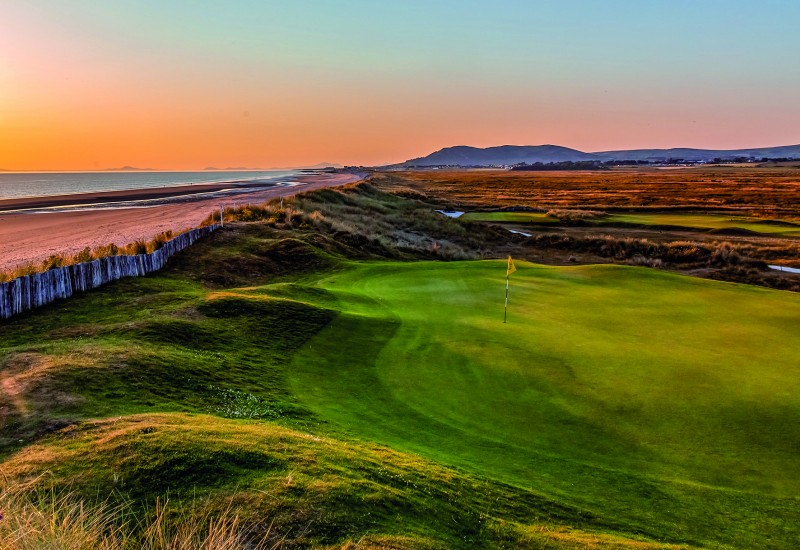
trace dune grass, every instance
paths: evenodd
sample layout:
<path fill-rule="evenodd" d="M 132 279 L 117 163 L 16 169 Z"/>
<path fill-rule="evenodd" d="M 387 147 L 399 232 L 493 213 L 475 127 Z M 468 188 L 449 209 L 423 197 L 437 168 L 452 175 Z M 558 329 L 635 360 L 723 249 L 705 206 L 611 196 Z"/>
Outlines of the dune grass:
<path fill-rule="evenodd" d="M 318 285 L 339 297 L 343 313 L 295 357 L 291 373 L 292 387 L 302 403 L 349 434 L 376 440 L 527 489 L 534 489 L 613 521 L 667 537 L 703 544 L 757 545 L 767 537 L 797 537 L 799 474 L 795 442 L 800 439 L 800 342 L 795 329 L 800 313 L 800 298 L 793 294 L 699 280 L 644 269 L 609 266 L 558 268 L 521 263 L 512 278 L 509 324 L 502 324 L 503 266 L 500 262 L 461 263 L 370 264 L 320 280 Z"/>
<path fill-rule="evenodd" d="M 238 517 L 227 510 L 212 514 L 195 511 L 191 513 L 173 509 L 168 502 L 156 501 L 145 520 L 140 519 L 124 504 L 112 504 L 108 502 L 89 503 L 78 494 L 53 490 L 4 487 L 0 499 L 0 507 L 4 515 L 0 528 L 0 547 L 5 549 L 26 550 L 56 549 L 97 550 L 218 550 L 222 549 L 263 550 L 279 548 L 280 544 L 267 544 L 265 535 L 259 540 L 248 540 L 240 526 Z"/>

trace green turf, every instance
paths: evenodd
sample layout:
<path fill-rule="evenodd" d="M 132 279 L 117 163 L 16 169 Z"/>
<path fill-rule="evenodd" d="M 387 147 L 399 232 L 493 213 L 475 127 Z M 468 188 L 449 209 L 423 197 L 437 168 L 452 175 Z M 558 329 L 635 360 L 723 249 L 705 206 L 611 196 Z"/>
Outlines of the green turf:
<path fill-rule="evenodd" d="M 753 218 L 706 214 L 677 214 L 655 213 L 653 214 L 611 214 L 603 218 L 601 223 L 621 223 L 641 225 L 651 225 L 674 226 L 713 230 L 730 229 L 741 229 L 758 233 L 777 234 L 788 236 L 800 236 L 800 226 L 787 223 L 776 223 L 770 220 L 760 220 Z"/>
<path fill-rule="evenodd" d="M 583 507 L 609 519 L 650 532 L 707 544 L 720 542 L 753 544 L 787 530 L 800 537 L 800 462 L 797 457 L 800 434 L 800 297 L 794 294 L 683 277 L 647 269 L 613 266 L 559 268 L 520 263 L 512 279 L 509 324 L 502 324 L 503 263 L 491 262 L 368 264 L 320 280 L 318 286 L 337 295 L 344 313 L 294 357 L 290 383 L 302 403 L 343 431 L 408 450 Z"/>
<path fill-rule="evenodd" d="M 652 226 L 666 226 L 705 230 L 715 230 L 738 229 L 767 234 L 777 234 L 785 236 L 800 236 L 800 225 L 770 220 L 760 220 L 756 218 L 740 217 L 711 214 L 665 213 L 638 213 L 636 214 L 609 214 L 600 218 L 593 218 L 585 221 L 596 225 L 617 224 Z M 474 221 L 516 223 L 551 224 L 559 222 L 558 218 L 543 213 L 527 212 L 477 212 L 464 214 L 461 219 L 468 221 Z"/>

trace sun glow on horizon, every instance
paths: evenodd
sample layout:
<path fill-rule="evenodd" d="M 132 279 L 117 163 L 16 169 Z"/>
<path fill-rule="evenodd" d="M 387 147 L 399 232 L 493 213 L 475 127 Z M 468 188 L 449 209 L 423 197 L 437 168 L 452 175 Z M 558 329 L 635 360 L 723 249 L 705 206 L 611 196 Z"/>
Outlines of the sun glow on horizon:
<path fill-rule="evenodd" d="M 367 165 L 403 161 L 452 145 L 557 144 L 588 151 L 630 148 L 676 147 L 733 148 L 798 144 L 800 111 L 795 107 L 800 75 L 786 69 L 781 53 L 800 49 L 788 10 L 800 17 L 800 6 L 783 6 L 782 18 L 755 21 L 746 14 L 765 3 L 729 2 L 725 11 L 694 3 L 691 18 L 671 3 L 595 2 L 573 0 L 562 3 L 516 1 L 456 3 L 411 1 L 401 6 L 355 0 L 345 5 L 306 0 L 288 4 L 128 1 L 109 3 L 77 3 L 60 0 L 0 4 L 0 169 L 99 169 L 127 165 L 165 169 L 201 169 L 207 166 L 283 167 L 330 162 Z"/>

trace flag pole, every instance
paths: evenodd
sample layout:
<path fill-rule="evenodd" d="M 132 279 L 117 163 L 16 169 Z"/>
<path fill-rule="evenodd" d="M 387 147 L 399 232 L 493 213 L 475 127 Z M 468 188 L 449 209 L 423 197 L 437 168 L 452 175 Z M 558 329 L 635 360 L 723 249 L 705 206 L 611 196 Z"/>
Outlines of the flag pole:
<path fill-rule="evenodd" d="M 507 260 L 506 283 L 506 289 L 504 311 L 504 318 L 503 323 L 505 324 L 507 321 L 507 312 L 509 289 L 509 280 L 510 274 L 516 271 L 516 267 L 515 267 L 511 256 L 509 255 Z"/>
<path fill-rule="evenodd" d="M 506 283 L 505 303 L 504 310 L 504 319 L 503 323 L 505 324 L 507 319 L 508 293 L 509 295 L 509 277 L 507 274 Z"/>

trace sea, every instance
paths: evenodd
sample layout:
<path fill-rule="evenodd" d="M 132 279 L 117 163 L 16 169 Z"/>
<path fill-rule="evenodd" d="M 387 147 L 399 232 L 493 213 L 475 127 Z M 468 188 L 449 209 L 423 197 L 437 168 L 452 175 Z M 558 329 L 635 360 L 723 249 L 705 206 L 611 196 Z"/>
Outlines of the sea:
<path fill-rule="evenodd" d="M 0 199 L 11 199 L 109 191 L 143 189 L 213 183 L 263 183 L 265 187 L 273 185 L 292 184 L 302 172 L 297 170 L 285 170 L 283 171 L 221 171 L 175 172 L 148 171 L 126 172 L 0 172 Z"/>

